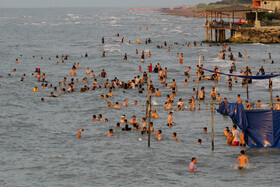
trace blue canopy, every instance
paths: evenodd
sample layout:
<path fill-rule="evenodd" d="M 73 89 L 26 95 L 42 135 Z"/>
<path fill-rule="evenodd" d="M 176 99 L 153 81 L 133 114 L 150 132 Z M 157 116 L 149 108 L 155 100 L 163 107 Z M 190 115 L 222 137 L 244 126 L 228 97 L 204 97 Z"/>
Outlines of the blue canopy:
<path fill-rule="evenodd" d="M 233 123 L 237 125 L 244 133 L 244 138 L 247 145 L 252 148 L 255 147 L 276 147 L 280 148 L 280 110 L 244 110 L 243 104 L 231 103 L 226 103 L 222 102 L 219 107 L 218 112 L 222 114 L 227 115 L 232 119 Z"/>
<path fill-rule="evenodd" d="M 280 74 L 276 74 L 264 75 L 253 76 L 243 75 L 227 74 L 225 73 L 214 71 L 203 68 L 201 68 L 201 69 L 214 73 L 225 75 L 230 76 L 234 76 L 247 79 L 267 79 L 275 77 L 280 76 Z"/>

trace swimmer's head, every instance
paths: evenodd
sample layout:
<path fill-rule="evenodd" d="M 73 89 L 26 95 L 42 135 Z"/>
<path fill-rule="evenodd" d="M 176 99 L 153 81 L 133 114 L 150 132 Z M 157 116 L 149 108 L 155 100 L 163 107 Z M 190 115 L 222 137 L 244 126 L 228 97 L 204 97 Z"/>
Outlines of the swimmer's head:
<path fill-rule="evenodd" d="M 207 132 L 207 127 L 204 127 L 203 130 L 206 134 Z"/>
<path fill-rule="evenodd" d="M 242 150 L 240 152 L 242 155 L 246 153 L 244 152 L 246 151 Z"/>
<path fill-rule="evenodd" d="M 196 157 L 192 157 L 191 161 L 195 163 L 196 163 L 197 160 Z"/>

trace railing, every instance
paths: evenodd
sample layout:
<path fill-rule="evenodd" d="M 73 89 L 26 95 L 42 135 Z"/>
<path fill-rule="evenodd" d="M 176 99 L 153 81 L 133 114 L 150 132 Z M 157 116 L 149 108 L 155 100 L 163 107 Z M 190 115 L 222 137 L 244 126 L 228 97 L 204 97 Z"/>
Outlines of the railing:
<path fill-rule="evenodd" d="M 224 22 L 222 23 L 216 22 L 212 21 L 214 22 L 209 23 L 209 27 L 212 28 L 225 28 L 229 29 L 232 28 L 230 29 L 246 28 L 254 27 L 254 23 L 243 23 L 240 25 L 237 23 Z M 206 25 L 207 27 L 207 22 Z"/>

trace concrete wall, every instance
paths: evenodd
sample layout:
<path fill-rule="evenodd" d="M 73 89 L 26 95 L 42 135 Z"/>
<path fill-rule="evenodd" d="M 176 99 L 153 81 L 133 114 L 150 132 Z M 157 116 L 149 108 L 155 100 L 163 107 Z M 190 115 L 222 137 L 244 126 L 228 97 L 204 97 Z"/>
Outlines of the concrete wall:
<path fill-rule="evenodd" d="M 273 11 L 276 9 L 274 8 L 280 9 L 280 0 L 278 1 L 271 1 L 267 0 L 269 1 L 263 0 L 265 1 L 261 1 L 261 5 L 260 8 L 269 9 Z"/>

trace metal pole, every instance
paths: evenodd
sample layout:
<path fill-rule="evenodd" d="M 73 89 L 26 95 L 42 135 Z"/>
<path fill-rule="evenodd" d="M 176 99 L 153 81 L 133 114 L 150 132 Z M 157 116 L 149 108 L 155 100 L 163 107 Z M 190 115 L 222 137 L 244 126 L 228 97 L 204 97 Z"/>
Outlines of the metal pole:
<path fill-rule="evenodd" d="M 151 75 L 149 75 L 148 86 L 147 100 L 148 112 L 149 116 L 148 114 L 148 147 L 150 147 L 150 133 L 151 135 L 150 131 L 150 127 L 151 113 L 151 96 L 150 85 L 150 81 Z"/>
<path fill-rule="evenodd" d="M 198 72 L 197 77 L 197 90 L 196 99 L 198 99 L 199 87 L 199 79 L 200 75 L 199 77 L 200 73 L 200 69 L 201 59 L 201 54 L 199 57 L 199 66 L 198 70 L 197 74 Z"/>
<path fill-rule="evenodd" d="M 213 113 L 214 115 L 213 106 L 213 98 L 211 98 L 211 129 L 212 135 L 211 133 L 212 139 L 212 151 L 214 151 L 214 118 Z"/>

